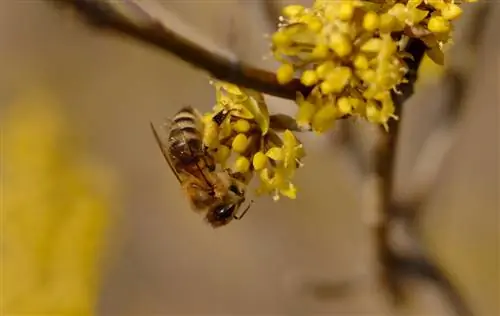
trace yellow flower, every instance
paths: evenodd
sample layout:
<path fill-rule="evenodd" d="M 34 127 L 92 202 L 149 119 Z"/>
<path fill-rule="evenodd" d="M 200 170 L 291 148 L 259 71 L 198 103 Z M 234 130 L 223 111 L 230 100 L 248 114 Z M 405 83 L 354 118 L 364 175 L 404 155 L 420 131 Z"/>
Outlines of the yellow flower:
<path fill-rule="evenodd" d="M 269 168 L 265 168 L 260 172 L 261 186 L 258 191 L 261 193 L 272 193 L 274 201 L 279 199 L 280 194 L 289 198 L 295 199 L 297 190 L 291 180 L 293 179 L 297 166 L 304 154 L 302 145 L 297 140 L 294 134 L 290 130 L 285 130 L 283 137 L 283 145 L 280 147 L 272 147 L 265 155 L 274 161 L 275 166 L 271 171 Z"/>
<path fill-rule="evenodd" d="M 277 72 L 277 81 L 285 84 L 297 76 L 305 86 L 312 87 L 311 97 L 298 96 L 296 101 L 299 106 L 296 122 L 301 126 L 306 126 L 314 122 L 311 127 L 317 132 L 323 132 L 334 126 L 333 122 L 340 117 L 336 111 L 350 116 L 352 109 L 345 100 L 355 99 L 364 104 L 376 104 L 379 100 L 374 99 L 375 95 L 392 91 L 400 84 L 405 82 L 407 67 L 403 60 L 408 57 L 404 50 L 409 36 L 422 39 L 429 48 L 427 55 L 437 63 L 442 63 L 443 55 L 441 47 L 448 42 L 453 28 L 452 22 L 462 14 L 461 1 L 438 0 L 376 1 L 341 0 L 337 1 L 325 0 L 315 0 L 311 8 L 296 5 L 286 6 L 280 19 L 279 28 L 273 36 L 272 54 L 281 65 Z M 383 119 L 375 119 L 371 108 L 367 111 L 355 111 L 357 115 L 377 124 L 387 126 L 386 118 L 393 118 L 389 109 Z M 343 97 L 342 102 L 331 105 L 332 101 Z"/>
<path fill-rule="evenodd" d="M 280 194 L 287 197 L 291 199 L 295 199 L 296 197 L 297 190 L 294 184 L 289 180 L 288 175 L 286 169 L 282 168 L 277 168 L 273 170 L 273 176 L 270 176 L 269 169 L 265 168 L 260 173 L 261 186 L 259 187 L 258 192 L 260 194 L 271 193 L 273 200 L 278 201 L 280 198 Z"/>
<path fill-rule="evenodd" d="M 302 167 L 301 160 L 305 155 L 302 145 L 289 128 L 294 129 L 295 124 L 287 125 L 283 119 L 274 120 L 272 127 L 270 116 L 263 96 L 258 92 L 223 82 L 212 82 L 216 89 L 216 104 L 211 112 L 204 115 L 203 120 L 204 124 L 203 141 L 208 148 L 206 154 L 212 156 L 222 171 L 234 153 L 235 158 L 232 167 L 232 171 L 243 175 L 247 184 L 253 177 L 254 173 L 258 173 L 262 183 L 257 193 L 266 193 L 271 194 L 275 200 L 281 195 L 294 199 L 296 195 L 296 188 L 291 182 L 297 167 Z M 277 131 L 283 131 L 283 137 L 278 136 Z M 309 75 L 316 76 L 316 72 L 309 72 Z M 289 14 L 293 14 L 293 10 L 298 10 L 292 8 Z M 267 162 L 273 160 L 272 165 Z"/>

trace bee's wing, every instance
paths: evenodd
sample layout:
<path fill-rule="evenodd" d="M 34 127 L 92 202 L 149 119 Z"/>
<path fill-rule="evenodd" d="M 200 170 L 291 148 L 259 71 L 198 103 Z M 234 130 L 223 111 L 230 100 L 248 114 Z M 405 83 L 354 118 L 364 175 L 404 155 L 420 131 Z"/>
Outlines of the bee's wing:
<path fill-rule="evenodd" d="M 182 183 L 180 176 L 173 166 L 168 154 L 167 155 L 166 149 L 167 147 L 162 141 L 152 122 L 150 122 L 150 125 L 153 133 L 155 137 L 157 143 L 165 159 L 173 173 L 176 177 L 178 179 L 179 183 Z"/>

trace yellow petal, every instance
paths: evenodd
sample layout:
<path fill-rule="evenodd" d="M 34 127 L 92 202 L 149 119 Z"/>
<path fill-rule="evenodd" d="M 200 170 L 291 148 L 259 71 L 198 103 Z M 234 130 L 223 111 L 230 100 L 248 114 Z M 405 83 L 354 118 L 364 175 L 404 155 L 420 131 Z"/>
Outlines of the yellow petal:
<path fill-rule="evenodd" d="M 301 14 L 302 14 L 305 9 L 303 6 L 299 5 L 289 5 L 285 7 L 284 7 L 282 11 L 283 15 L 289 18 L 295 17 Z"/>
<path fill-rule="evenodd" d="M 428 11 L 416 9 L 413 9 L 409 11 L 409 14 L 408 19 L 412 22 L 410 23 L 416 24 L 420 22 L 427 17 L 428 13 Z"/>
<path fill-rule="evenodd" d="M 440 48 L 437 46 L 427 50 L 426 53 L 427 56 L 438 65 L 442 66 L 443 64 L 444 66 L 444 54 Z"/>
<path fill-rule="evenodd" d="M 312 126 L 314 131 L 318 133 L 324 133 L 327 129 L 331 128 L 334 122 L 338 116 L 338 112 L 336 108 L 332 104 L 328 104 L 320 109 L 314 116 L 312 122 Z"/>
<path fill-rule="evenodd" d="M 284 187 L 286 188 L 280 190 L 280 192 L 282 195 L 287 197 L 291 199 L 296 199 L 297 190 L 295 186 L 291 183 L 289 183 L 288 187 Z"/>
<path fill-rule="evenodd" d="M 282 148 L 276 147 L 272 147 L 274 148 L 270 148 L 266 153 L 266 156 L 274 160 L 279 161 L 283 160 L 284 158 L 284 154 Z"/>
<path fill-rule="evenodd" d="M 284 135 L 283 133 L 284 143 L 285 148 L 295 148 L 296 145 L 297 147 L 297 143 L 294 133 L 289 130 L 285 130 Z"/>
<path fill-rule="evenodd" d="M 259 126 L 261 130 L 263 135 L 265 135 L 269 128 L 269 123 L 270 121 L 268 108 L 263 95 L 259 92 L 244 88 L 240 89 L 250 97 L 246 101 L 241 104 L 253 115 L 255 120 Z"/>
<path fill-rule="evenodd" d="M 442 9 L 441 13 L 444 18 L 448 20 L 452 20 L 457 18 L 463 14 L 462 10 L 458 5 L 451 3 L 449 4 L 448 4 Z"/>

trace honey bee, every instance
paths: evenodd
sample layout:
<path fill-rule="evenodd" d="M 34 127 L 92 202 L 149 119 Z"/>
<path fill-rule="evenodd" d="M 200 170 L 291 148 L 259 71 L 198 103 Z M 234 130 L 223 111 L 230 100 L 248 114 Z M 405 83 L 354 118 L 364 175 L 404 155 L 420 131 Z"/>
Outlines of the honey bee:
<path fill-rule="evenodd" d="M 162 125 L 163 139 L 151 122 L 151 127 L 156 140 L 169 166 L 181 185 L 188 198 L 193 210 L 197 212 L 206 212 L 205 220 L 214 228 L 226 225 L 234 219 L 240 220 L 249 209 L 251 204 L 238 216 L 237 212 L 245 201 L 245 184 L 237 179 L 229 170 L 216 171 L 215 159 L 205 150 L 202 140 L 203 130 L 203 122 L 200 114 L 193 107 L 185 106 L 170 119 Z"/>

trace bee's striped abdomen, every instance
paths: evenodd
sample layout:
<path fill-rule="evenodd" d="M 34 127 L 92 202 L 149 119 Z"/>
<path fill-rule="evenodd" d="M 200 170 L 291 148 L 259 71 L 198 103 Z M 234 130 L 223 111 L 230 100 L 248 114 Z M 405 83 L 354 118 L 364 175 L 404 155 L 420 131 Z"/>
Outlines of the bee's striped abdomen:
<path fill-rule="evenodd" d="M 184 164 L 189 164 L 197 162 L 199 158 L 203 153 L 202 145 L 201 120 L 199 115 L 192 107 L 186 107 L 182 109 L 173 117 L 169 135 L 169 150 L 170 154 Z"/>

